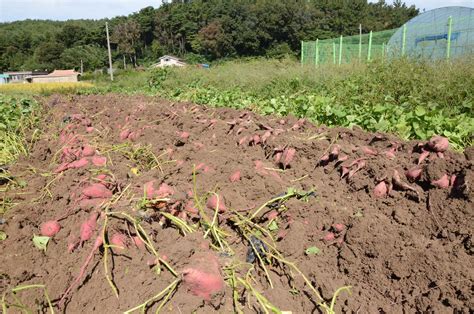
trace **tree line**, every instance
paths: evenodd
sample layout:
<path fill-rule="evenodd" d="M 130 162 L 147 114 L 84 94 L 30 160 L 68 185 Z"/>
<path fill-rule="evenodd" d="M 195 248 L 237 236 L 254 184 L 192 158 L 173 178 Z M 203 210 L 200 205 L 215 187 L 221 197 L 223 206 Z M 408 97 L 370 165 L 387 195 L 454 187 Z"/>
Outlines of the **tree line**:
<path fill-rule="evenodd" d="M 400 0 L 395 0 L 392 5 L 382 0 L 371 4 L 366 0 L 288 0 L 284 1 L 268 0 L 174 0 L 164 2 L 159 8 L 147 7 L 131 15 L 99 20 L 70 20 L 66 21 L 28 20 L 9 23 L 0 23 L 0 70 L 52 70 L 56 68 L 78 68 L 82 59 L 85 71 L 105 67 L 107 60 L 105 21 L 109 22 L 114 63 L 121 67 L 125 63 L 134 66 L 155 62 L 162 54 L 171 54 L 183 57 L 192 62 L 212 61 L 217 59 L 256 56 L 277 57 L 298 52 L 301 40 L 325 39 L 345 35 L 353 35 L 359 33 L 359 23 L 363 28 L 363 32 L 384 30 L 398 27 L 420 12 L 413 6 L 408 7 Z"/>

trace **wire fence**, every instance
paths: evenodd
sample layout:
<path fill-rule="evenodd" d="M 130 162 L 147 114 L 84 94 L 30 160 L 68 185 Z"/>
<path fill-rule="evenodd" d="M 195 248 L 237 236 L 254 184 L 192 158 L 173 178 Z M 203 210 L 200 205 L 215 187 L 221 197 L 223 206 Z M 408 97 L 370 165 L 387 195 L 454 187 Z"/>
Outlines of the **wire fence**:
<path fill-rule="evenodd" d="M 455 7 L 451 7 L 427 12 L 413 19 L 405 24 L 401 28 L 352 36 L 342 36 L 338 38 L 301 42 L 301 64 L 306 65 L 332 64 L 336 65 L 367 62 L 376 59 L 383 59 L 404 56 L 415 58 L 423 58 L 433 60 L 445 59 L 474 54 L 474 9 Z"/>

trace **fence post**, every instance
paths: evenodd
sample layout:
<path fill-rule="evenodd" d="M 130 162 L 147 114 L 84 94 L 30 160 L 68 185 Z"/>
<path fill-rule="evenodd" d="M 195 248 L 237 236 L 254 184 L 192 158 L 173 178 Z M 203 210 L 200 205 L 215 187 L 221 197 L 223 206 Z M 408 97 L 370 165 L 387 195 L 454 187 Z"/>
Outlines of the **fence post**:
<path fill-rule="evenodd" d="M 339 55 L 338 64 L 341 65 L 342 63 L 342 49 L 343 41 L 343 37 L 341 34 L 340 38 L 339 47 Z"/>
<path fill-rule="evenodd" d="M 382 57 L 382 62 L 384 62 L 385 48 L 385 43 L 382 43 L 382 52 L 381 59 Z"/>
<path fill-rule="evenodd" d="M 448 21 L 448 29 L 447 44 L 446 59 L 449 60 L 450 58 L 451 43 L 452 29 L 452 16 L 449 16 Z"/>
<path fill-rule="evenodd" d="M 370 31 L 369 36 L 369 41 L 368 52 L 367 61 L 371 62 L 371 57 L 372 41 L 372 35 L 373 35 L 372 31 Z"/>
<path fill-rule="evenodd" d="M 301 66 L 303 66 L 304 60 L 304 43 L 305 42 L 301 41 L 301 58 L 300 56 L 301 60 Z"/>
<path fill-rule="evenodd" d="M 406 55 L 405 54 L 406 44 L 406 36 L 407 28 L 406 24 L 404 24 L 402 34 L 402 56 Z"/>
<path fill-rule="evenodd" d="M 333 42 L 333 63 L 335 66 L 336 62 L 336 45 L 334 41 Z"/>
<path fill-rule="evenodd" d="M 315 61 L 316 67 L 319 63 L 319 39 L 316 39 L 316 43 L 315 52 L 316 56 L 314 57 L 316 58 Z"/>
<path fill-rule="evenodd" d="M 359 49 L 358 53 L 359 63 L 361 63 L 362 59 L 362 27 L 360 23 L 359 25 Z"/>

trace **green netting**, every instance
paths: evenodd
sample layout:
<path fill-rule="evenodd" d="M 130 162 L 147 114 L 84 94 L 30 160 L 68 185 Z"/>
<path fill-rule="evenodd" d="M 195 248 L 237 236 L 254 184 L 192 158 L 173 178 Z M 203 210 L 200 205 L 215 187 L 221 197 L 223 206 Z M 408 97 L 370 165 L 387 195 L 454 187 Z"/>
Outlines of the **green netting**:
<path fill-rule="evenodd" d="M 474 9 L 462 7 L 446 7 L 426 12 L 412 19 L 400 28 L 366 34 L 312 41 L 303 41 L 301 49 L 301 63 L 310 65 L 327 64 L 339 64 L 359 62 L 365 62 L 375 59 L 384 59 L 388 57 L 406 56 L 414 58 L 437 59 L 457 57 L 474 54 Z"/>
<path fill-rule="evenodd" d="M 301 60 L 302 64 L 340 64 L 358 62 L 363 62 L 378 58 L 385 58 L 387 45 L 386 44 L 397 29 L 393 29 L 375 33 L 350 36 L 321 40 L 302 42 L 302 49 Z"/>

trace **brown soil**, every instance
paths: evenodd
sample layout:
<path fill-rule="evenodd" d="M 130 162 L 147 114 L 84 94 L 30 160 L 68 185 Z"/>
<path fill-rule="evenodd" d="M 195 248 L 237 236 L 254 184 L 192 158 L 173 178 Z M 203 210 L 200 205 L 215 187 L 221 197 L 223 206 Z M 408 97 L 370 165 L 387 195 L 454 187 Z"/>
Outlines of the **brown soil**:
<path fill-rule="evenodd" d="M 140 222 L 161 259 L 167 261 L 183 280 L 161 311 L 179 313 L 233 312 L 236 306 L 245 312 L 263 312 L 254 295 L 238 283 L 234 302 L 229 269 L 234 266 L 236 276 L 244 280 L 251 264 L 245 264 L 250 244 L 243 236 L 242 230 L 254 231 L 247 222 L 241 230 L 235 226 L 236 212 L 248 217 L 259 207 L 292 187 L 306 192 L 314 188 L 315 193 L 304 198 L 292 198 L 276 206 L 265 207 L 253 220 L 266 229 L 269 222 L 266 213 L 275 208 L 279 211 L 272 232 L 276 248 L 306 276 L 328 304 L 337 288 L 351 286 L 351 295 L 341 291 L 335 306 L 337 312 L 364 313 L 397 313 L 406 312 L 467 313 L 474 308 L 473 235 L 473 160 L 467 155 L 448 151 L 438 156 L 432 152 L 421 164 L 423 171 L 420 179 L 409 184 L 404 172 L 416 165 L 422 147 L 417 141 L 406 142 L 389 135 L 367 133 L 357 129 L 319 127 L 293 118 L 262 117 L 251 112 L 208 108 L 191 104 L 173 103 L 154 98 L 108 95 L 75 97 L 53 96 L 45 101 L 47 112 L 41 137 L 27 157 L 9 168 L 17 181 L 25 180 L 28 185 L 7 195 L 17 204 L 4 215 L 5 222 L 0 227 L 8 236 L 0 245 L 0 294 L 6 293 L 6 302 L 14 313 L 17 302 L 9 291 L 19 285 L 44 284 L 55 306 L 72 283 L 104 227 L 105 212 L 126 212 Z M 150 249 L 140 249 L 132 243 L 130 236 L 136 235 L 134 227 L 121 217 L 108 215 L 106 228 L 107 238 L 118 232 L 125 234 L 126 250 L 108 250 L 108 269 L 120 295 L 116 298 L 105 276 L 103 246 L 95 253 L 82 278 L 66 297 L 61 310 L 70 313 L 118 313 L 137 306 L 167 287 L 175 278 L 162 264 L 159 276 L 150 265 L 156 259 Z M 295 313 L 322 312 L 318 297 L 297 272 L 267 255 L 265 263 L 274 287 L 270 286 L 258 259 L 254 262 L 249 283 L 279 309 Z M 113 202 L 103 206 L 93 237 L 70 254 L 67 244 L 79 235 L 80 226 L 96 208 L 78 204 L 83 187 L 91 183 L 100 172 L 113 175 L 113 184 L 107 185 L 114 193 Z M 203 205 L 214 190 L 227 209 L 218 216 L 219 227 L 227 233 L 226 241 L 232 250 L 220 250 L 210 234 L 204 239 L 203 227 L 197 224 L 202 216 L 184 207 L 192 199 L 187 193 L 193 190 L 193 165 L 199 168 L 195 174 L 197 194 Z M 62 148 L 60 131 L 71 127 L 80 136 L 75 145 L 89 144 L 97 148 L 98 154 L 107 158 L 106 167 L 89 165 L 55 174 Z M 201 286 L 185 281 L 190 268 L 212 275 L 226 278 L 225 288 L 206 299 L 206 292 L 193 295 Z M 164 182 L 174 190 L 167 200 L 144 209 L 137 208 L 144 195 L 144 184 L 152 180 L 156 189 Z M 46 253 L 36 248 L 32 241 L 42 222 L 62 217 L 68 216 L 60 221 L 61 229 L 49 242 Z M 16 293 L 17 299 L 37 312 L 48 311 L 44 293 L 37 288 Z M 176 226 L 163 216 L 162 211 L 178 216 L 197 230 L 184 236 Z M 429 184 L 446 174 L 455 177 L 446 189 Z M 379 182 L 385 182 L 387 194 L 377 198 L 372 191 Z M 343 165 L 352 170 L 361 167 L 359 171 L 340 179 Z M 148 146 L 160 162 L 158 167 L 152 156 L 136 150 Z M 320 158 L 332 151 L 339 144 L 339 153 L 320 163 Z M 228 176 L 240 169 L 240 180 L 231 183 Z M 146 308 L 153 313 L 161 303 L 153 300 Z M 119 135 L 127 129 L 135 133 L 123 141 Z M 305 254 L 306 249 L 315 246 L 321 250 L 318 254 Z M 394 178 L 394 170 L 399 170 L 402 186 Z M 203 210 L 212 220 L 213 212 L 204 205 Z M 89 117 L 93 130 L 86 131 L 87 121 Z M 189 132 L 190 138 L 180 137 L 182 131 Z M 395 156 L 391 159 L 385 153 L 391 149 Z M 349 158 L 338 163 L 336 159 L 345 155 Z M 295 157 L 291 158 L 291 148 L 295 148 Z"/>

